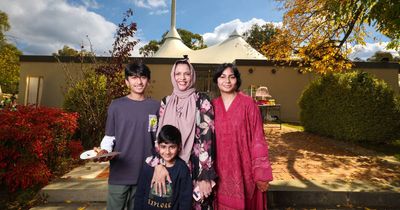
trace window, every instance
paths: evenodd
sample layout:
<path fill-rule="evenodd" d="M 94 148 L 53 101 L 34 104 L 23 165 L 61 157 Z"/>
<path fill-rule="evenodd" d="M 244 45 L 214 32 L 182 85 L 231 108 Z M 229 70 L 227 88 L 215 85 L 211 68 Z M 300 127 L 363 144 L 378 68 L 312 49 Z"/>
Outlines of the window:
<path fill-rule="evenodd" d="M 27 78 L 25 100 L 25 105 L 33 105 L 40 106 L 41 99 L 42 95 L 43 83 L 43 77 L 34 77 L 28 76 Z"/>

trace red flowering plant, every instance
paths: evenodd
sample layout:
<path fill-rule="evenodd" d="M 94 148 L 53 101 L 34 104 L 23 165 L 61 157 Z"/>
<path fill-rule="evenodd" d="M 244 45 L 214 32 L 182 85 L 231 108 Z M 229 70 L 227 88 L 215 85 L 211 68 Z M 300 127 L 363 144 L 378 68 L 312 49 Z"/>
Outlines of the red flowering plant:
<path fill-rule="evenodd" d="M 46 184 L 61 162 L 74 156 L 82 151 L 82 147 L 79 141 L 71 140 L 72 136 L 77 128 L 77 121 L 78 115 L 75 113 L 67 113 L 60 109 L 54 108 L 38 108 L 31 106 L 17 106 L 17 110 L 14 111 L 5 109 L 0 111 L 0 181 L 6 185 L 9 191 L 14 191 L 18 189 L 25 189 L 32 186 Z"/>

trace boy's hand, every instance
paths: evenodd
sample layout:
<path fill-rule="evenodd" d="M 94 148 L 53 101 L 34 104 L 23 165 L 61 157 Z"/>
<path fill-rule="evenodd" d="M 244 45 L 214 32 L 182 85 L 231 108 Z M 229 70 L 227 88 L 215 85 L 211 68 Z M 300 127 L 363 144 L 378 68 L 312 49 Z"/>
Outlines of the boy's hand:
<path fill-rule="evenodd" d="M 262 192 L 266 192 L 268 190 L 269 186 L 269 182 L 267 181 L 257 181 L 256 184 L 258 189 Z"/>
<path fill-rule="evenodd" d="M 155 192 L 161 196 L 165 194 L 166 194 L 167 190 L 166 189 L 166 180 L 170 183 L 172 183 L 171 179 L 167 170 L 164 165 L 158 164 L 160 165 L 155 166 L 154 172 L 151 184 L 151 187 L 155 186 Z"/>
<path fill-rule="evenodd" d="M 97 156 L 104 155 L 102 154 L 107 154 L 108 152 L 109 151 L 96 147 L 93 148 L 93 149 L 97 154 Z M 112 157 L 108 157 L 94 158 L 93 161 L 96 162 L 103 162 L 111 160 L 114 156 L 110 156 Z"/>
<path fill-rule="evenodd" d="M 210 196 L 212 191 L 212 187 L 211 182 L 206 180 L 201 180 L 203 181 L 198 181 L 197 184 L 199 186 L 200 194 L 202 195 L 203 199 L 208 197 Z"/>

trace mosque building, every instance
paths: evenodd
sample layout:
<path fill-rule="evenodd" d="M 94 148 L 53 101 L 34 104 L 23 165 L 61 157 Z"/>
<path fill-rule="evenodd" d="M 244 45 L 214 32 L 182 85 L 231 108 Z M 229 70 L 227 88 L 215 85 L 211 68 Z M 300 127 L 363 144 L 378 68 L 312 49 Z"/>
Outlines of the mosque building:
<path fill-rule="evenodd" d="M 152 57 L 140 58 L 132 58 L 132 60 L 141 59 L 152 71 L 151 84 L 148 91 L 148 96 L 159 100 L 173 91 L 170 79 L 170 73 L 173 63 L 187 55 L 196 70 L 196 90 L 208 93 L 211 97 L 215 97 L 218 93 L 216 86 L 212 83 L 212 74 L 218 65 L 226 62 L 235 63 L 240 71 L 242 79 L 242 90 L 247 93 L 252 94 L 252 87 L 264 86 L 268 87 L 269 93 L 280 106 L 281 120 L 298 123 L 300 110 L 297 103 L 302 92 L 317 75 L 310 73 L 303 73 L 300 66 L 295 64 L 277 65 L 272 61 L 268 60 L 261 54 L 249 45 L 235 29 L 228 38 L 220 43 L 200 50 L 193 50 L 187 47 L 183 42 L 176 29 L 176 1 L 172 0 L 171 9 L 171 26 L 164 42 Z M 79 74 L 81 67 L 91 65 L 89 61 L 83 64 L 77 59 L 65 57 L 60 59 L 61 63 L 53 56 L 43 56 L 23 55 L 19 58 L 21 66 L 19 88 L 19 104 L 35 104 L 39 106 L 62 107 L 66 83 L 65 65 L 69 66 L 69 72 L 73 74 Z M 399 73 L 400 65 L 396 63 L 368 62 L 355 62 L 354 70 L 360 70 L 371 73 L 387 82 L 397 94 L 400 90 L 399 81 Z M 98 60 L 108 59 L 103 57 Z"/>

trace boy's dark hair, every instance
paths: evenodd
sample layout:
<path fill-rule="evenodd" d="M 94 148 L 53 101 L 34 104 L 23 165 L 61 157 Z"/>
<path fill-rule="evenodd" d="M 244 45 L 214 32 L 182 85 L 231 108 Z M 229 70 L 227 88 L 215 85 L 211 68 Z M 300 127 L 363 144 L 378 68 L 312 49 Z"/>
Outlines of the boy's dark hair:
<path fill-rule="evenodd" d="M 149 68 L 145 64 L 139 63 L 129 63 L 125 68 L 125 79 L 128 79 L 129 76 L 136 76 L 134 75 L 141 76 L 145 76 L 149 81 L 151 78 L 151 73 Z"/>
<path fill-rule="evenodd" d="M 236 91 L 238 91 L 240 87 L 242 82 L 241 80 L 240 73 L 238 69 L 235 64 L 229 63 L 224 63 L 217 67 L 217 68 L 213 76 L 213 81 L 216 85 L 218 83 L 217 81 L 218 79 L 222 74 L 225 69 L 230 68 L 233 70 L 234 76 L 235 76 L 237 80 L 236 85 Z"/>
<path fill-rule="evenodd" d="M 175 144 L 181 147 L 181 133 L 177 127 L 170 125 L 164 125 L 161 129 L 159 133 L 157 143 L 159 144 L 163 143 L 170 144 Z"/>

